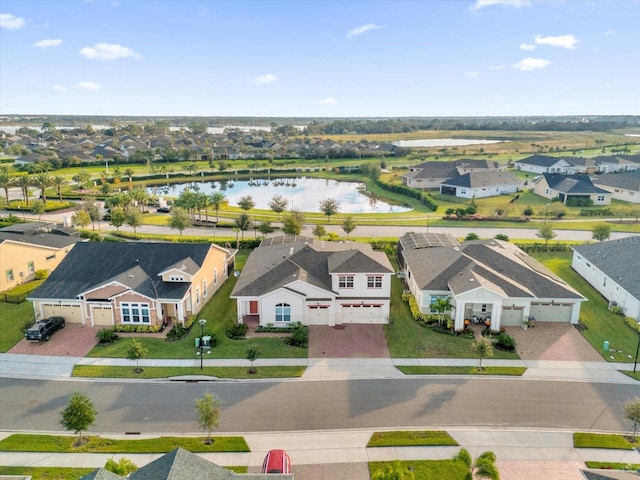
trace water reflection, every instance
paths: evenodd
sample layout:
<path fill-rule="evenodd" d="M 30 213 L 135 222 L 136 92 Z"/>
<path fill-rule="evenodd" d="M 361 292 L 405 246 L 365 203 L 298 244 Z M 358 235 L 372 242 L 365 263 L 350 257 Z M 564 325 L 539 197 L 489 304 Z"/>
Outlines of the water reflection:
<path fill-rule="evenodd" d="M 177 197 L 186 189 L 211 195 L 214 191 L 220 191 L 224 193 L 230 205 L 236 206 L 241 196 L 250 195 L 253 199 L 258 209 L 269 209 L 268 202 L 276 195 L 281 195 L 290 202 L 288 207 L 310 212 L 320 212 L 319 204 L 323 199 L 332 198 L 340 202 L 340 213 L 370 213 L 403 212 L 410 211 L 411 208 L 389 204 L 377 198 L 373 200 L 368 196 L 364 194 L 365 185 L 358 182 L 339 182 L 334 180 L 300 177 L 295 178 L 268 178 L 233 180 L 222 180 L 203 182 L 196 182 L 174 183 L 163 186 L 148 187 L 147 192 L 154 196 Z"/>

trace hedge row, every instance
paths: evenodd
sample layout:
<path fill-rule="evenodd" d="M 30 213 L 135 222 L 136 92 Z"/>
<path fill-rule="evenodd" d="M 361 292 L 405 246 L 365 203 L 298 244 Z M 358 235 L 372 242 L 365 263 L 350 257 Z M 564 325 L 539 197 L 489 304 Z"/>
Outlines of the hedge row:
<path fill-rule="evenodd" d="M 379 180 L 376 180 L 375 183 L 381 189 L 402 195 L 418 200 L 421 204 L 425 206 L 432 211 L 436 212 L 438 206 L 433 200 L 430 196 L 424 194 L 420 191 L 401 185 L 394 185 L 388 184 Z"/>

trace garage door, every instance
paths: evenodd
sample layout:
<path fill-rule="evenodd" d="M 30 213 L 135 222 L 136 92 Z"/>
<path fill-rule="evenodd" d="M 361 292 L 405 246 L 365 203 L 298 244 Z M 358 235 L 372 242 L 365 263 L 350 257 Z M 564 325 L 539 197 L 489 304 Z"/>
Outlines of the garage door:
<path fill-rule="evenodd" d="M 309 325 L 329 325 L 329 305 L 309 305 L 308 310 L 308 321 Z"/>
<path fill-rule="evenodd" d="M 350 323 L 365 324 L 377 324 L 386 323 L 383 317 L 383 311 L 382 304 L 356 304 L 350 305 L 346 304 L 342 306 L 342 323 L 346 324 Z"/>
<path fill-rule="evenodd" d="M 502 308 L 502 312 L 500 320 L 500 326 L 521 326 L 523 319 L 524 307 L 508 307 L 506 306 Z"/>
<path fill-rule="evenodd" d="M 531 311 L 530 315 L 534 317 L 537 322 L 552 322 L 569 323 L 571 319 L 572 308 L 572 304 L 550 303 L 531 303 Z"/>
<path fill-rule="evenodd" d="M 59 304 L 41 304 L 44 319 L 53 316 L 62 316 L 67 323 L 83 323 L 81 309 L 80 305 L 74 304 L 66 304 L 63 303 Z"/>
<path fill-rule="evenodd" d="M 109 305 L 93 305 L 89 308 L 91 308 L 92 316 L 94 325 L 107 326 L 111 326 L 114 324 L 112 307 Z"/>

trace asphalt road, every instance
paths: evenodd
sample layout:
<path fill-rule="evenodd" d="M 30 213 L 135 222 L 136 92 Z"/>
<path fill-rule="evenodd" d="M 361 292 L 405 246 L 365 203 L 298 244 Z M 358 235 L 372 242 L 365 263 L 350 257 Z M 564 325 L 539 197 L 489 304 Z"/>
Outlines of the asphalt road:
<path fill-rule="evenodd" d="M 91 429 L 105 434 L 123 434 L 127 432 L 150 434 L 197 433 L 198 427 L 195 421 L 194 399 L 209 391 L 219 396 L 223 403 L 223 414 L 217 431 L 232 433 L 390 427 L 454 426 L 531 427 L 623 431 L 626 427 L 623 422 L 622 403 L 638 393 L 637 385 L 534 381 L 516 379 L 428 377 L 419 378 L 336 381 L 274 381 L 185 383 L 181 382 L 47 381 L 0 378 L 0 429 L 11 431 L 61 431 L 60 415 L 73 391 L 86 392 L 98 410 L 96 425 Z"/>

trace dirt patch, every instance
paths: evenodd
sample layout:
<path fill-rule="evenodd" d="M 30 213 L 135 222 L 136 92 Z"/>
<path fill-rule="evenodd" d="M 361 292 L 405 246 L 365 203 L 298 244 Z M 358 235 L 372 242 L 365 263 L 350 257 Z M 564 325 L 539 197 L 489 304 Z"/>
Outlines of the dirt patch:
<path fill-rule="evenodd" d="M 517 352 L 523 360 L 581 361 L 595 362 L 604 360 L 600 354 L 593 348 L 574 326 L 570 324 L 537 322 L 535 327 L 525 330 L 520 327 L 506 327 L 506 332 L 515 339 Z"/>
<path fill-rule="evenodd" d="M 343 325 L 339 328 L 324 326 L 309 326 L 309 358 L 390 358 L 382 325 L 363 325 L 351 324 Z"/>
<path fill-rule="evenodd" d="M 77 324 L 66 323 L 66 327 L 54 333 L 49 341 L 40 343 L 34 342 L 29 342 L 25 339 L 23 339 L 11 348 L 7 353 L 19 354 L 62 356 L 84 357 L 97 344 L 96 333 L 103 327 L 94 327 Z"/>

